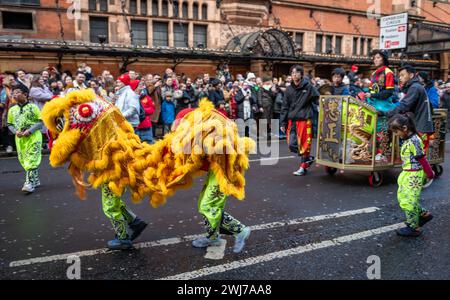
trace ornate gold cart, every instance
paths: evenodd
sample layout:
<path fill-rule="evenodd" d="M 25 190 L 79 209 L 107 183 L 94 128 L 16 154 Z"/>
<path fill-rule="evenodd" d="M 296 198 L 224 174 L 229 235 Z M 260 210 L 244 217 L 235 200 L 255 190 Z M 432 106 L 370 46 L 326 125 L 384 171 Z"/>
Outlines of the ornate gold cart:
<path fill-rule="evenodd" d="M 321 96 L 320 103 L 316 153 L 317 163 L 324 166 L 327 174 L 334 175 L 338 169 L 370 172 L 369 180 L 370 186 L 379 187 L 383 181 L 383 175 L 381 171 L 401 166 L 401 161 L 399 155 L 399 140 L 393 134 L 377 132 L 376 127 L 378 117 L 375 108 L 350 96 Z M 446 125 L 447 119 L 447 110 L 439 109 L 434 111 L 433 118 L 436 130 L 431 139 L 428 159 L 438 177 L 444 172 L 440 164 L 444 162 Z M 377 144 L 377 136 L 380 141 L 379 146 L 383 154 L 382 160 L 376 160 Z"/>

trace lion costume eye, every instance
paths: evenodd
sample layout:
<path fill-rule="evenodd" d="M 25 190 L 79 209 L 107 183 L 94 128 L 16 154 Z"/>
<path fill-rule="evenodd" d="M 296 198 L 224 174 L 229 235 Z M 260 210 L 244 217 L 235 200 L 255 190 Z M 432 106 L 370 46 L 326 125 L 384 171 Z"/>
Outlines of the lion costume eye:
<path fill-rule="evenodd" d="M 63 117 L 57 117 L 55 121 L 57 130 L 60 132 L 62 132 L 64 128 L 65 124 L 65 118 Z"/>

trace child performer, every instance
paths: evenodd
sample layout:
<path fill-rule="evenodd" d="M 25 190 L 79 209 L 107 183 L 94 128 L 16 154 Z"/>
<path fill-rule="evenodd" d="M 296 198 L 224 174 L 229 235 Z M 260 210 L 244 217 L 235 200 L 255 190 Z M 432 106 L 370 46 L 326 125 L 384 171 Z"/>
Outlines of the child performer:
<path fill-rule="evenodd" d="M 403 170 L 399 176 L 398 181 L 398 189 L 397 196 L 399 204 L 406 215 L 406 227 L 399 229 L 396 233 L 401 236 L 416 237 L 421 234 L 420 228 L 434 217 L 430 213 L 420 206 L 420 198 L 425 174 L 430 180 L 435 176 L 426 158 L 423 147 L 423 143 L 420 137 L 418 136 L 414 122 L 411 116 L 407 114 L 398 114 L 389 119 L 389 124 L 390 128 L 402 141 L 400 153 L 403 164 L 402 165 Z"/>
<path fill-rule="evenodd" d="M 28 92 L 23 86 L 17 86 L 12 89 L 12 97 L 17 101 L 17 105 L 12 106 L 9 110 L 7 120 L 9 130 L 15 135 L 15 139 L 18 156 L 18 160 L 26 172 L 26 177 L 25 182 L 22 188 L 22 192 L 30 193 L 34 192 L 36 187 L 40 186 L 40 183 L 38 175 L 38 168 L 41 162 L 42 138 L 41 129 L 43 124 L 41 120 L 40 111 L 36 105 L 28 102 Z"/>

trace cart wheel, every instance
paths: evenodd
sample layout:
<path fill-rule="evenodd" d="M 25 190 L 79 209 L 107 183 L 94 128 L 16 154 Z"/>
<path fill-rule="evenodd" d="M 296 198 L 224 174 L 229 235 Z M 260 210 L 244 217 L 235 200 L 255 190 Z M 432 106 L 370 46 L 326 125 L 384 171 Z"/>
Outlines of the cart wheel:
<path fill-rule="evenodd" d="M 440 165 L 432 165 L 432 168 L 435 173 L 436 178 L 440 177 L 443 173 L 443 167 Z"/>
<path fill-rule="evenodd" d="M 381 186 L 383 182 L 383 178 L 382 173 L 378 172 L 372 172 L 370 176 L 369 177 L 369 183 L 371 187 L 379 187 Z"/>
<path fill-rule="evenodd" d="M 331 167 L 325 166 L 325 171 L 328 173 L 326 174 L 333 175 L 337 172 L 337 168 L 333 168 Z"/>

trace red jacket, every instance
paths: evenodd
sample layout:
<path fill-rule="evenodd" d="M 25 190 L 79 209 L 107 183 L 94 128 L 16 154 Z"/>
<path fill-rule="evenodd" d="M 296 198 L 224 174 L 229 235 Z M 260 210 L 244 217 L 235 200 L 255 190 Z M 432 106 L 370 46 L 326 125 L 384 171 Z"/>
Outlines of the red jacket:
<path fill-rule="evenodd" d="M 155 106 L 151 97 L 147 95 L 146 95 L 140 99 L 143 109 L 144 107 L 146 117 L 145 118 L 139 125 L 136 129 L 147 129 L 152 127 L 151 117 L 152 115 L 155 111 Z"/>

